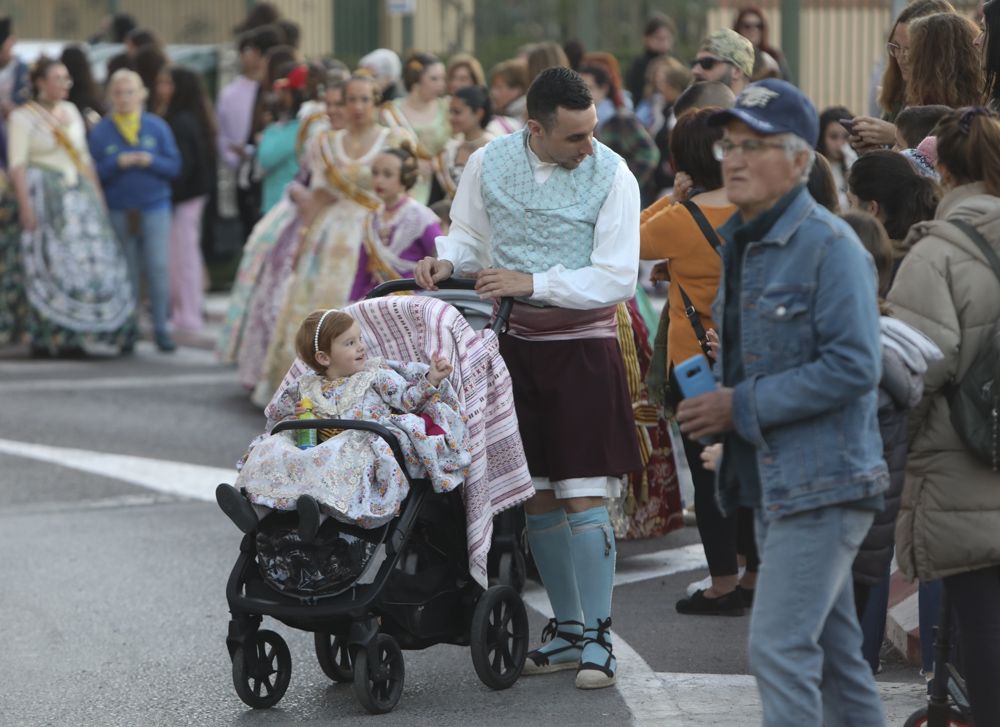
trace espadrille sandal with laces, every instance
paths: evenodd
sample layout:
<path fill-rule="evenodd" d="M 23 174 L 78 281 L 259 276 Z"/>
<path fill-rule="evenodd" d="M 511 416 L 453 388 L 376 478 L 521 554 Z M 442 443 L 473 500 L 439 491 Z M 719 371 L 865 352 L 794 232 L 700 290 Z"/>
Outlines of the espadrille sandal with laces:
<path fill-rule="evenodd" d="M 583 635 L 560 630 L 560 627 L 571 626 L 579 626 L 582 630 L 583 624 L 576 621 L 569 621 L 559 622 L 553 617 L 543 629 L 541 639 L 543 645 L 557 638 L 561 639 L 567 644 L 543 651 L 541 647 L 528 653 L 521 675 L 538 675 L 578 668 L 582 649 Z"/>

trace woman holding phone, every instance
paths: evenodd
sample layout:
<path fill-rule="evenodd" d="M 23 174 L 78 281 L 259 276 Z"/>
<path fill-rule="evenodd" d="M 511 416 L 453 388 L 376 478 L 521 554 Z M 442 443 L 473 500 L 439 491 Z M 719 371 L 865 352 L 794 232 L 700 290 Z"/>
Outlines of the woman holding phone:
<path fill-rule="evenodd" d="M 850 142 L 853 148 L 861 154 L 876 148 L 891 148 L 895 143 L 895 118 L 907 103 L 907 86 L 912 64 L 909 30 L 910 23 L 916 19 L 939 13 L 956 13 L 955 7 L 947 0 L 917 0 L 903 9 L 894 23 L 886 45 L 887 57 L 880 90 L 879 105 L 882 111 L 881 118 L 862 116 L 855 117 Z"/>
<path fill-rule="evenodd" d="M 713 153 L 713 146 L 722 136 L 721 128 L 708 126 L 708 119 L 719 110 L 718 106 L 686 111 L 678 119 L 670 140 L 670 155 L 678 172 L 673 197 L 665 197 L 644 211 L 640 219 L 640 258 L 650 260 L 669 260 L 654 268 L 654 277 L 671 279 L 666 316 L 662 321 L 658 341 L 666 325 L 667 367 L 676 373 L 677 366 L 708 349 L 708 332 L 715 327 L 710 310 L 721 278 L 721 258 L 715 247 L 722 242 L 713 231 L 736 212 L 722 185 L 721 168 Z M 697 525 L 706 554 L 711 580 L 709 588 L 700 589 L 675 604 L 678 613 L 696 615 L 743 615 L 752 599 L 758 563 L 752 537 L 752 516 L 724 517 L 716 504 L 714 475 L 703 467 L 701 456 L 703 445 L 685 436 L 683 445 L 694 483 Z M 747 572 L 740 577 L 737 550 L 747 553 Z M 738 548 L 738 535 L 745 538 L 750 543 Z M 751 530 L 738 531 L 746 522 Z"/>

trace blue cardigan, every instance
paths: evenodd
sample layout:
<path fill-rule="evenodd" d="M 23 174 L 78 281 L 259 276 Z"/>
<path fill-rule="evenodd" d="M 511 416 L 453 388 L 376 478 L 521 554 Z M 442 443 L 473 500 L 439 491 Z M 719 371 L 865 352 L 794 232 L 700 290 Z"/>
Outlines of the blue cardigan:
<path fill-rule="evenodd" d="M 179 175 L 181 167 L 181 158 L 170 127 L 166 122 L 155 115 L 143 112 L 141 116 L 138 145 L 129 145 L 118 130 L 109 114 L 94 127 L 90 134 L 89 145 L 98 175 L 102 184 L 109 209 L 114 210 L 138 209 L 144 211 L 152 211 L 170 207 L 172 194 L 171 181 Z M 149 167 L 131 167 L 124 169 L 118 166 L 119 153 L 143 151 L 152 154 L 153 160 Z"/>

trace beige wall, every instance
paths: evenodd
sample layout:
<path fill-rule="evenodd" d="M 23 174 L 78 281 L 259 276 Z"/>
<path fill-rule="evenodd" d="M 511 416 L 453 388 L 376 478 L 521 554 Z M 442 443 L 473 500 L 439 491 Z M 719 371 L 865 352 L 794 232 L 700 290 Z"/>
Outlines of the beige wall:
<path fill-rule="evenodd" d="M 119 10 L 132 14 L 142 26 L 153 28 L 167 43 L 225 43 L 232 39 L 232 28 L 246 13 L 246 0 L 119 0 Z M 16 33 L 19 37 L 37 39 L 84 40 L 95 32 L 108 7 L 108 0 L 0 0 L 0 14 L 9 13 L 14 17 Z M 413 47 L 446 55 L 459 50 L 473 51 L 475 46 L 474 21 L 475 0 L 418 0 L 414 18 Z M 300 24 L 302 32 L 301 48 L 308 57 L 332 54 L 335 0 L 273 0 L 283 14 Z M 382 42 L 401 53 L 405 53 L 402 18 L 383 15 Z M 385 0 L 368 0 L 380 4 Z"/>
<path fill-rule="evenodd" d="M 475 0 L 417 0 L 417 9 L 413 19 L 413 48 L 447 56 L 460 51 L 474 52 L 475 44 L 474 12 Z M 411 48 L 404 48 L 403 29 L 403 19 L 398 16 L 387 16 L 386 31 L 387 46 L 404 56 Z"/>
<path fill-rule="evenodd" d="M 801 54 L 799 76 L 799 86 L 814 102 L 819 110 L 834 105 L 843 105 L 856 114 L 867 114 L 873 70 L 884 56 L 884 44 L 890 21 L 889 4 L 884 2 L 883 7 L 803 7 L 800 11 L 800 36 Z M 710 10 L 708 21 L 709 31 L 731 26 L 735 13 L 731 8 Z M 781 30 L 781 14 L 777 9 L 767 10 L 769 29 L 769 37 L 772 43 L 780 46 Z"/>
<path fill-rule="evenodd" d="M 814 102 L 819 110 L 834 105 L 843 105 L 856 114 L 867 114 L 869 110 L 869 96 L 878 79 L 873 80 L 873 71 L 885 58 L 885 43 L 892 23 L 891 0 L 805 0 L 800 7 L 800 41 L 801 49 L 799 85 Z M 731 27 L 738 6 L 744 4 L 742 0 L 720 0 L 717 6 L 708 12 L 709 31 L 724 27 Z M 768 0 L 759 3 L 767 14 L 771 44 L 780 46 L 781 32 L 781 14 L 778 0 Z M 971 14 L 977 6 L 977 0 L 952 0 L 958 9 Z"/>

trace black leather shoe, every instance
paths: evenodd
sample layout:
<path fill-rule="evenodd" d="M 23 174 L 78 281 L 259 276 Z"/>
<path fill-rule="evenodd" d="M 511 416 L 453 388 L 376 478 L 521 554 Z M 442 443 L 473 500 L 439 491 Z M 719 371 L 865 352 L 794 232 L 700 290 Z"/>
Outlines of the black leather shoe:
<path fill-rule="evenodd" d="M 749 589 L 741 586 L 736 586 L 736 592 L 740 594 L 745 608 L 749 609 L 752 608 L 754 599 L 755 589 Z"/>
<path fill-rule="evenodd" d="M 717 598 L 707 598 L 704 590 L 698 590 L 691 597 L 679 600 L 676 604 L 676 612 L 687 615 L 743 616 L 745 612 L 745 607 L 740 593 L 736 590 Z"/>

